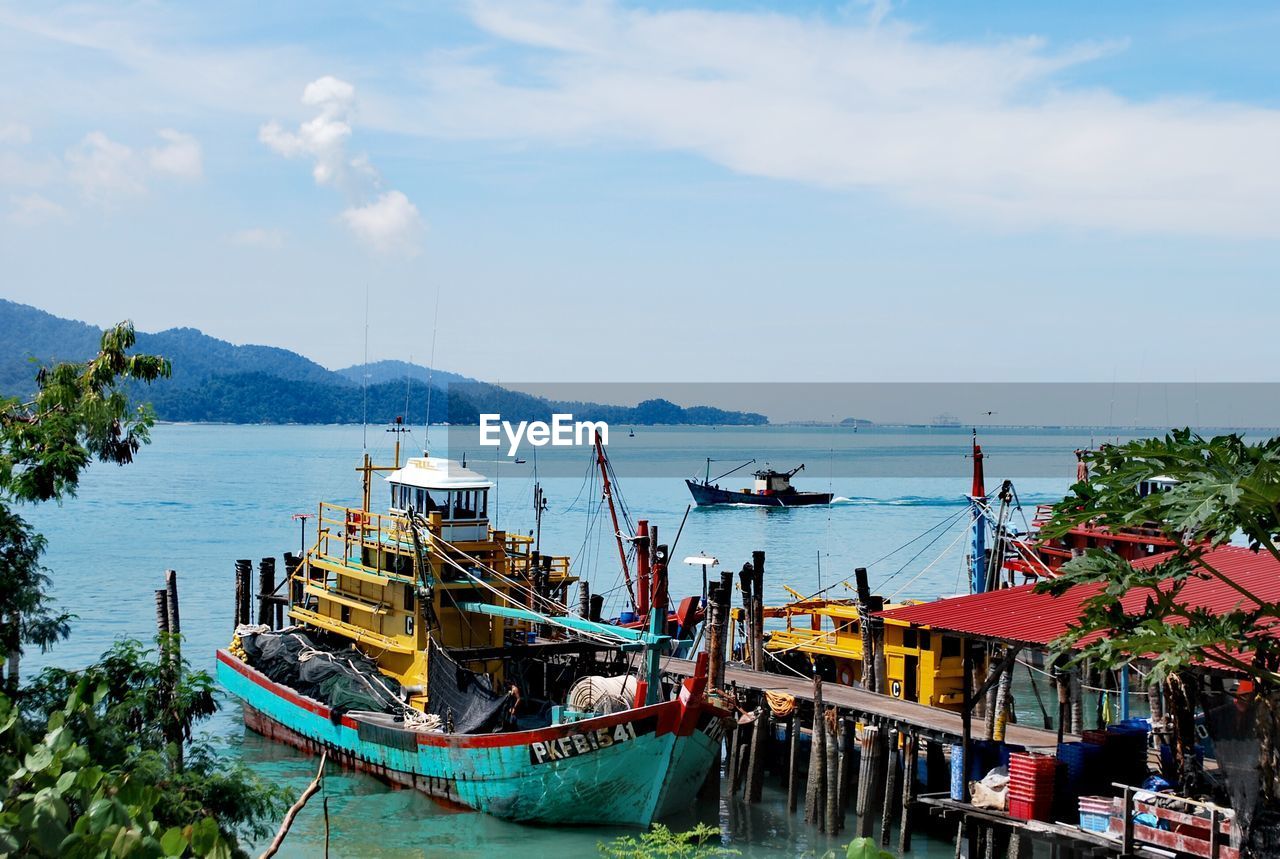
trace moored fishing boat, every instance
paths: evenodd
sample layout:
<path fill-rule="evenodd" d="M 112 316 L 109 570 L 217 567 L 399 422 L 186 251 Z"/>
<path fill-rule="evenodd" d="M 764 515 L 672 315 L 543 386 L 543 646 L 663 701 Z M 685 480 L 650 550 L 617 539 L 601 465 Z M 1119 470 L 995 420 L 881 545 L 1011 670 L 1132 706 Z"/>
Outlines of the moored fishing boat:
<path fill-rule="evenodd" d="M 438 798 L 515 821 L 548 824 L 628 824 L 642 826 L 691 804 L 710 767 L 717 764 L 725 708 L 706 691 L 705 658 L 697 675 L 668 690 L 663 685 L 659 659 L 670 650 L 666 547 L 656 543 L 656 530 L 636 535 L 638 557 L 645 558 L 650 621 L 647 629 L 626 629 L 569 613 L 563 598 L 574 577 L 568 560 L 532 551 L 532 539 L 490 528 L 487 497 L 493 486 L 483 476 L 447 460 L 426 456 L 390 469 L 364 462 L 364 500 L 360 509 L 321 503 L 316 543 L 289 573 L 289 628 L 239 625 L 231 646 L 217 653 L 217 677 L 243 703 L 245 724 L 261 734 Z M 370 512 L 371 477 L 386 470 L 391 502 L 386 514 Z M 644 652 L 643 672 L 628 680 L 630 655 Z"/>

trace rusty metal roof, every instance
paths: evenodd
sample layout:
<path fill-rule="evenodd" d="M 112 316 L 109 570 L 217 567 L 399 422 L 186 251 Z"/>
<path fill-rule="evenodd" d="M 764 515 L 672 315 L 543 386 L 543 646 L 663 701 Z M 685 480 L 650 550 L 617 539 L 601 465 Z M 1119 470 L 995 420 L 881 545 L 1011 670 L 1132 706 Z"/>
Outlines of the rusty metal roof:
<path fill-rule="evenodd" d="M 1068 631 L 1068 626 L 1079 622 L 1082 602 L 1101 591 L 1101 584 L 1077 585 L 1058 597 L 1033 592 L 1034 585 L 1029 585 L 905 606 L 880 612 L 881 617 L 949 632 L 1034 646 L 1045 646 Z M 1207 552 L 1204 559 L 1214 568 L 1263 600 L 1280 602 L 1280 562 L 1266 552 L 1256 552 L 1241 546 L 1225 546 Z M 1215 577 L 1189 580 L 1181 594 L 1183 604 L 1205 608 L 1219 615 L 1237 609 L 1252 609 L 1257 605 Z M 1121 604 L 1127 612 L 1140 612 L 1147 598 L 1145 590 L 1126 594 Z M 1159 555 L 1133 562 L 1138 569 L 1151 566 L 1159 561 Z"/>

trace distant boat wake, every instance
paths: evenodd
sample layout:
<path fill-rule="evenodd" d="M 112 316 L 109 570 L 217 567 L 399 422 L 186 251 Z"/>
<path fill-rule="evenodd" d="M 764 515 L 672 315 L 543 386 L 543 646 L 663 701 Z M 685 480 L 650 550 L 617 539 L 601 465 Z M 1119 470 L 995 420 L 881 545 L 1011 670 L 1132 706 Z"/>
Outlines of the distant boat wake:
<path fill-rule="evenodd" d="M 907 507 L 946 507 L 961 506 L 968 503 L 965 498 L 958 496 L 904 496 L 896 498 L 850 497 L 838 496 L 831 501 L 831 506 L 884 506 Z"/>

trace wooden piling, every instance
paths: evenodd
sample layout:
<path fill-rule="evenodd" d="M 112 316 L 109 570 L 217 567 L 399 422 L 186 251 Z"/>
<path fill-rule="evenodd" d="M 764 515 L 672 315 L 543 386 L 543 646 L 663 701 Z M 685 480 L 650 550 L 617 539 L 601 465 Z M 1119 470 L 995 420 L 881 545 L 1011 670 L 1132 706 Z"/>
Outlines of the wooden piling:
<path fill-rule="evenodd" d="M 855 804 L 855 814 L 860 818 L 866 814 L 866 795 L 871 780 L 868 773 L 868 768 L 872 759 L 871 745 L 876 727 L 871 725 L 864 725 L 859 739 L 860 757 L 860 763 L 857 790 Z"/>
<path fill-rule="evenodd" d="M 798 702 L 792 713 L 790 721 L 789 755 L 788 764 L 787 804 L 788 812 L 794 814 L 797 806 L 798 756 L 798 740 L 800 732 L 799 707 Z"/>
<path fill-rule="evenodd" d="M 270 627 L 273 619 L 272 600 L 275 588 L 275 558 L 262 558 L 259 565 L 258 624 Z"/>
<path fill-rule="evenodd" d="M 738 757 L 737 753 L 740 728 L 735 717 L 734 724 L 726 736 L 727 777 L 729 784 L 729 792 L 732 796 L 736 791 L 738 783 Z"/>
<path fill-rule="evenodd" d="M 818 676 L 814 676 L 814 713 L 812 725 L 811 750 L 808 778 L 806 789 L 806 822 L 821 826 L 823 819 L 825 780 L 825 732 L 822 696 L 822 679 Z"/>
<path fill-rule="evenodd" d="M 876 691 L 878 686 L 875 674 L 877 665 L 872 628 L 870 621 L 870 605 L 871 597 L 867 569 L 859 566 L 855 571 L 855 576 L 859 622 L 859 631 L 862 648 L 862 686 L 871 691 Z"/>
<path fill-rule="evenodd" d="M 838 712 L 833 707 L 824 718 L 824 727 L 827 732 L 826 765 L 825 831 L 830 835 L 837 835 L 841 829 L 839 806 L 840 741 Z"/>
<path fill-rule="evenodd" d="M 744 798 L 750 803 L 759 802 L 762 795 L 764 754 L 771 711 L 762 696 L 757 712 L 757 718 L 753 725 L 748 763 L 747 777 L 745 781 Z"/>
<path fill-rule="evenodd" d="M 742 596 L 742 605 L 744 617 L 743 628 L 744 633 L 742 661 L 750 667 L 754 667 L 754 621 L 752 615 L 754 600 L 752 595 L 754 583 L 754 570 L 749 562 L 744 564 L 739 573 L 739 584 Z"/>
<path fill-rule="evenodd" d="M 764 639 L 763 614 L 763 582 L 765 562 L 765 551 L 756 550 L 752 552 L 753 584 L 753 602 L 751 618 L 752 622 L 752 667 L 756 670 L 764 670 L 765 662 L 763 643 Z"/>
<path fill-rule="evenodd" d="M 252 566 L 252 561 L 245 559 L 235 561 L 235 586 L 236 590 L 235 599 L 235 615 L 233 628 L 250 623 L 251 609 L 250 595 L 252 588 L 251 582 Z"/>
<path fill-rule="evenodd" d="M 591 613 L 590 590 L 589 582 L 580 579 L 579 584 L 579 616 L 584 619 L 589 619 Z"/>
<path fill-rule="evenodd" d="M 900 855 L 905 855 L 910 851 L 911 841 L 911 813 L 915 798 L 916 776 L 918 753 L 918 736 L 913 732 L 907 732 L 904 738 L 903 753 L 901 811 L 898 851 Z"/>
<path fill-rule="evenodd" d="M 994 714 L 990 720 L 993 726 L 992 739 L 1001 741 L 1005 739 L 1006 725 L 1011 711 L 1011 681 L 1015 662 L 1009 665 L 1002 671 L 996 687 L 996 693 L 994 701 Z"/>
<path fill-rule="evenodd" d="M 1079 667 L 1073 667 L 1068 674 L 1070 687 L 1071 733 L 1079 733 L 1083 730 L 1084 722 L 1083 691 Z"/>
<path fill-rule="evenodd" d="M 853 763 L 853 744 L 852 740 L 856 735 L 850 722 L 846 719 L 837 715 L 838 723 L 840 750 L 838 781 L 839 794 L 838 798 L 840 819 L 842 830 L 844 825 L 844 818 L 849 806 L 849 798 L 850 776 Z"/>
<path fill-rule="evenodd" d="M 721 688 L 723 684 L 724 660 L 722 626 L 725 621 L 721 607 L 721 585 L 713 582 L 709 586 L 707 610 L 707 641 L 709 685 L 712 688 Z"/>
<path fill-rule="evenodd" d="M 864 760 L 866 764 L 863 770 L 864 777 L 859 790 L 859 837 L 871 837 L 875 814 L 875 801 L 879 793 L 879 781 L 883 773 L 882 763 L 884 744 L 882 737 L 883 730 L 878 726 L 869 726 L 864 729 L 865 743 L 863 748 Z"/>
<path fill-rule="evenodd" d="M 170 569 L 165 571 L 165 580 L 166 610 L 168 631 L 171 635 L 170 646 L 170 655 L 175 665 L 181 661 L 180 647 L 181 623 L 179 607 L 177 581 L 177 574 L 175 570 Z"/>
<path fill-rule="evenodd" d="M 891 727 L 887 733 L 884 778 L 884 792 L 882 812 L 882 821 L 880 842 L 882 847 L 887 847 L 890 842 L 892 828 L 894 804 L 897 800 L 898 780 L 898 731 Z"/>
<path fill-rule="evenodd" d="M 160 636 L 169 634 L 169 616 L 167 604 L 167 590 L 163 589 L 155 589 L 154 596 L 156 616 L 157 632 Z"/>

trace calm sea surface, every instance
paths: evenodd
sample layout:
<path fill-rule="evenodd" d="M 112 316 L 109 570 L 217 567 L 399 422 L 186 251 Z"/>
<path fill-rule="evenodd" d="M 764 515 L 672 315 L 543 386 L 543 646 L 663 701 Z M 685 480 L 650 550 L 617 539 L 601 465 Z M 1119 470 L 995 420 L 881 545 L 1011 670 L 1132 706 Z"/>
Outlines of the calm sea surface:
<path fill-rule="evenodd" d="M 377 462 L 391 461 L 391 436 L 379 428 L 162 425 L 131 467 L 91 467 L 75 500 L 22 511 L 50 539 L 47 559 L 61 605 L 78 615 L 72 638 L 47 655 L 29 657 L 24 668 L 85 665 L 120 637 L 150 638 L 154 628 L 153 594 L 168 567 L 179 570 L 185 652 L 196 665 L 212 671 L 214 650 L 228 643 L 232 627 L 234 559 L 274 556 L 300 548 L 301 532 L 293 513 L 314 512 L 320 500 L 356 503 L 361 489 L 356 471 L 366 438 Z M 689 513 L 674 554 L 676 560 L 705 551 L 736 571 L 756 548 L 767 552 L 766 601 L 786 601 L 785 585 L 806 594 L 851 576 L 854 566 L 870 566 L 873 589 L 902 598 L 948 595 L 964 591 L 964 500 L 970 482 L 969 434 L 958 430 L 834 430 L 822 428 L 639 428 L 633 439 L 615 428 L 609 454 L 623 474 L 620 491 L 634 517 L 657 523 L 663 543 L 673 541 L 690 500 L 680 477 L 702 474 L 704 457 L 770 460 L 776 468 L 806 462 L 797 487 L 835 493 L 833 505 L 803 509 L 695 508 Z M 331 856 L 488 856 L 510 850 L 524 857 L 595 855 L 597 843 L 620 833 L 608 829 L 554 830 L 515 826 L 478 814 L 443 810 L 416 792 L 394 791 L 365 776 L 334 772 L 326 779 Z M 619 561 L 586 450 L 542 454 L 542 471 L 559 475 L 541 479 L 549 500 L 541 537 L 544 551 L 573 556 L 575 573 L 590 579 L 593 592 L 607 594 L 614 612 L 621 606 Z M 1030 519 L 1035 504 L 1060 498 L 1074 478 L 1074 449 L 1094 441 L 1087 432 L 1007 430 L 983 433 L 988 490 L 1015 472 L 1018 495 Z M 718 820 L 730 844 L 747 856 L 819 855 L 834 844 L 785 813 L 775 784 L 758 807 L 731 800 L 690 810 L 686 820 L 669 821 L 676 829 Z M 315 761 L 243 731 L 238 704 L 228 699 L 208 730 L 228 748 L 270 779 L 301 789 L 314 775 Z M 499 481 L 493 520 L 511 532 L 533 529 L 533 465 L 494 464 L 491 453 L 467 463 Z M 294 825 L 285 853 L 317 856 L 325 845 L 322 804 L 314 799 Z M 672 564 L 672 598 L 702 591 L 700 569 Z M 916 856 L 950 855 L 950 845 L 917 840 Z M 425 442 L 420 429 L 405 436 L 406 451 L 417 451 Z M 724 483 L 748 485 L 741 473 Z M 1019 709 L 1035 705 L 1022 696 Z"/>

